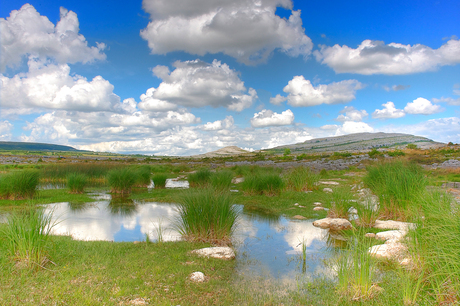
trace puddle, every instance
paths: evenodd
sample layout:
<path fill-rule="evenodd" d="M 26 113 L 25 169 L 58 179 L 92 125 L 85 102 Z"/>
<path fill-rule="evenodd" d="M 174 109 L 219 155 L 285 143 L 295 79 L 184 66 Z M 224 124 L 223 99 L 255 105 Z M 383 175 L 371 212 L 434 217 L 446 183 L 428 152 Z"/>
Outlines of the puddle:
<path fill-rule="evenodd" d="M 323 277 L 332 273 L 323 265 L 323 260 L 331 256 L 333 250 L 329 247 L 331 238 L 327 236 L 327 230 L 317 228 L 312 225 L 313 220 L 292 220 L 282 217 L 264 215 L 254 212 L 245 212 L 242 205 L 237 205 L 241 210 L 241 216 L 233 236 L 233 243 L 237 256 L 237 265 L 236 269 L 239 275 L 261 277 L 273 279 L 294 281 L 300 275 L 312 278 L 319 275 Z M 53 229 L 53 234 L 60 235 L 69 235 L 78 240 L 102 240 L 119 242 L 124 241 L 145 241 L 148 234 L 150 241 L 158 241 L 159 237 L 164 241 L 173 241 L 180 240 L 181 236 L 175 228 L 178 215 L 175 204 L 151 202 L 146 203 L 133 201 L 126 202 L 118 199 L 110 199 L 110 195 L 95 194 L 96 202 L 83 204 L 57 203 L 44 205 L 46 212 L 51 213 L 59 222 Z M 302 244 L 305 245 L 306 261 L 302 257 Z"/>
<path fill-rule="evenodd" d="M 38 190 L 48 190 L 61 189 L 65 189 L 66 187 L 66 185 L 64 184 L 54 184 L 48 183 L 50 184 L 42 184 L 37 187 Z"/>
<path fill-rule="evenodd" d="M 166 188 L 189 188 L 189 182 L 186 180 L 180 180 L 176 178 L 177 179 L 166 179 L 165 189 Z M 154 183 L 151 179 L 150 185 L 147 187 L 150 189 L 154 188 Z"/>

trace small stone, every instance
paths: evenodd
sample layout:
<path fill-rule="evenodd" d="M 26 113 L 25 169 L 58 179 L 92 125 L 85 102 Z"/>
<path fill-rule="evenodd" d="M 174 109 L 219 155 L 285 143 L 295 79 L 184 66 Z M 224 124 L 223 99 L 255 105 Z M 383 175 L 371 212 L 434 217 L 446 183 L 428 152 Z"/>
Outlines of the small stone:
<path fill-rule="evenodd" d="M 324 192 L 328 193 L 332 193 L 334 191 L 330 188 L 324 188 L 323 191 Z"/>
<path fill-rule="evenodd" d="M 294 206 L 298 206 L 300 204 L 296 203 L 295 202 Z"/>
<path fill-rule="evenodd" d="M 381 240 L 386 240 L 384 241 L 390 240 L 399 241 L 403 239 L 406 233 L 398 230 L 389 230 L 391 231 L 380 232 L 375 235 L 375 238 Z"/>
<path fill-rule="evenodd" d="M 365 237 L 371 238 L 375 238 L 376 236 L 376 234 L 374 233 L 367 233 L 366 232 Z"/>
<path fill-rule="evenodd" d="M 334 181 L 320 181 L 317 183 L 321 184 L 330 185 L 339 185 L 339 183 Z"/>
<path fill-rule="evenodd" d="M 135 298 L 137 299 L 131 300 L 130 299 L 129 304 L 132 305 L 147 305 L 147 303 L 144 299 L 140 298 Z"/>
<path fill-rule="evenodd" d="M 134 241 L 133 244 L 140 244 L 142 242 L 138 241 Z"/>
<path fill-rule="evenodd" d="M 313 205 L 316 206 L 322 206 L 322 203 L 320 202 L 314 202 Z"/>
<path fill-rule="evenodd" d="M 315 207 L 314 206 L 313 211 L 320 211 L 324 210 L 324 207 Z"/>
<path fill-rule="evenodd" d="M 385 221 L 381 220 L 376 220 L 374 227 L 374 228 L 381 229 L 390 229 L 399 230 L 405 232 L 406 232 L 410 229 L 415 229 L 416 225 L 413 223 L 389 220 Z"/>
<path fill-rule="evenodd" d="M 401 257 L 407 251 L 407 247 L 403 244 L 399 242 L 389 241 L 388 240 L 385 244 L 372 246 L 368 251 L 371 255 L 377 258 L 397 259 Z"/>
<path fill-rule="evenodd" d="M 299 215 L 296 215 L 292 217 L 293 219 L 302 220 L 306 220 L 307 218 L 303 216 Z"/>
<path fill-rule="evenodd" d="M 300 208 L 305 208 L 305 206 L 299 205 L 297 206 Z"/>
<path fill-rule="evenodd" d="M 194 272 L 190 274 L 189 279 L 194 282 L 204 282 L 205 280 L 205 275 L 201 272 Z"/>

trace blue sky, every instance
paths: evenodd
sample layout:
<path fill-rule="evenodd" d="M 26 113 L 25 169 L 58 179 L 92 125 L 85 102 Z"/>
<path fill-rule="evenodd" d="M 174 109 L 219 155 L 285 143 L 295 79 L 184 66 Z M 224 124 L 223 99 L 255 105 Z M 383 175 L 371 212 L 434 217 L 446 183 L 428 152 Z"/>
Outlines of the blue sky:
<path fill-rule="evenodd" d="M 0 140 L 43 142 L 70 145 L 77 148 L 103 151 L 165 155 L 188 155 L 206 152 L 230 145 L 256 150 L 318 138 L 360 132 L 398 132 L 424 136 L 440 142 L 460 142 L 460 42 L 459 1 L 326 1 L 254 0 L 146 0 L 125 2 L 117 1 L 8 1 L 0 6 L 1 37 L 0 70 Z"/>

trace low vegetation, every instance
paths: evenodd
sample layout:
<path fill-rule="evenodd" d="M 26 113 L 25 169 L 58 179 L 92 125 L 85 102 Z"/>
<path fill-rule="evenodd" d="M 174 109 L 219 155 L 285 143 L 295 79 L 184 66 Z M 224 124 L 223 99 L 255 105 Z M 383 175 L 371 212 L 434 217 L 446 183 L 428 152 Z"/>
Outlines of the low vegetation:
<path fill-rule="evenodd" d="M 36 193 L 36 189 L 38 185 L 39 181 L 39 175 L 38 171 L 32 170 L 22 170 L 24 171 L 11 172 L 11 173 L 0 176 L 0 198 L 15 200 L 29 198 L 33 198 Z"/>
<path fill-rule="evenodd" d="M 86 175 L 79 173 L 72 173 L 68 175 L 66 180 L 67 182 L 67 187 L 69 188 L 71 193 L 82 193 L 84 192 L 84 188 L 86 187 L 88 183 L 88 179 Z"/>
<path fill-rule="evenodd" d="M 139 181 L 138 176 L 136 172 L 128 168 L 121 168 L 119 169 L 114 169 L 109 171 L 107 175 L 107 179 L 108 183 L 111 188 L 111 193 L 117 193 L 122 195 L 126 195 L 130 193 L 133 186 Z"/>

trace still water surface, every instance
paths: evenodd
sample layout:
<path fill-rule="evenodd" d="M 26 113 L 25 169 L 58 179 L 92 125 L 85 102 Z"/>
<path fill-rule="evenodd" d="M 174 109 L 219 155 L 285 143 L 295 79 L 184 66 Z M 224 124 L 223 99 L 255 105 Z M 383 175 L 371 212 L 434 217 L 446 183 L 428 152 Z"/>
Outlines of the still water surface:
<path fill-rule="evenodd" d="M 324 266 L 323 261 L 335 251 L 327 245 L 327 231 L 317 228 L 312 225 L 313 220 L 291 220 L 284 217 L 270 216 L 245 211 L 242 205 L 237 205 L 242 212 L 233 237 L 233 245 L 236 249 L 237 270 L 240 274 L 260 276 L 279 279 L 294 279 L 299 275 L 311 277 L 330 275 L 330 270 Z M 145 241 L 147 234 L 151 241 L 158 241 L 160 234 L 163 241 L 173 241 L 182 239 L 175 228 L 178 216 L 175 204 L 149 202 L 123 201 L 112 199 L 109 194 L 93 194 L 96 202 L 75 205 L 67 202 L 44 205 L 47 213 L 52 213 L 58 223 L 53 229 L 53 233 L 57 235 L 69 235 L 78 240 L 102 240 L 119 242 L 124 241 Z M 302 258 L 302 243 L 306 248 L 306 262 Z"/>

